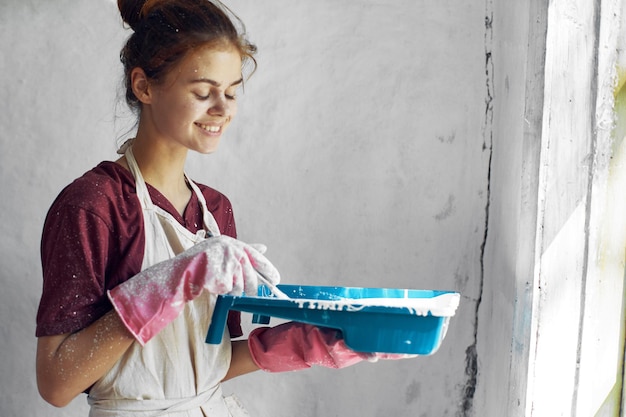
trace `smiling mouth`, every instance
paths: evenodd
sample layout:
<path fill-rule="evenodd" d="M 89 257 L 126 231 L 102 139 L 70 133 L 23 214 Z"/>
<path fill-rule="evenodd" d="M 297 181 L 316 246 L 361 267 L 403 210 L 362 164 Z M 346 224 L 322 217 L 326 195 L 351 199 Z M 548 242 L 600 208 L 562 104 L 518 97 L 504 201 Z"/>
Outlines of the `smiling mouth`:
<path fill-rule="evenodd" d="M 195 125 L 208 132 L 213 133 L 220 133 L 222 129 L 222 126 L 208 125 L 203 124 L 199 123 L 195 123 Z"/>

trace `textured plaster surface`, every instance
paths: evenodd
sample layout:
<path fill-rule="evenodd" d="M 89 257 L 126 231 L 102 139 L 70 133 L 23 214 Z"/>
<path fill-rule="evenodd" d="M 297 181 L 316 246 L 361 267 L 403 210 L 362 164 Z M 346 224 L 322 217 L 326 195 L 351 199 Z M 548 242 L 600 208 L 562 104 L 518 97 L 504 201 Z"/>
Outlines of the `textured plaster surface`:
<path fill-rule="evenodd" d="M 477 337 L 477 307 L 481 301 L 491 154 L 488 55 L 489 31 L 485 3 L 396 1 L 391 5 L 380 1 L 304 2 L 247 0 L 230 4 L 246 23 L 250 36 L 259 48 L 259 67 L 241 95 L 239 115 L 214 156 L 191 156 L 187 170 L 193 178 L 221 190 L 232 199 L 241 239 L 268 244 L 268 255 L 281 271 L 286 283 L 398 287 L 459 290 L 464 296 L 441 349 L 435 355 L 404 362 L 365 363 L 339 371 L 320 369 L 285 375 L 254 374 L 226 384 L 225 391 L 235 392 L 254 416 L 453 416 L 471 412 L 474 396 Z M 38 247 L 43 219 L 50 204 L 62 187 L 100 161 L 115 158 L 116 145 L 124 140 L 132 123 L 121 101 L 119 51 L 128 32 L 123 28 L 112 0 L 88 1 L 11 0 L 0 3 L 0 89 L 5 101 L 0 115 L 1 233 L 0 350 L 5 358 L 0 365 L 0 415 L 85 416 L 87 411 L 85 395 L 64 409 L 54 409 L 38 397 L 35 380 L 35 315 L 41 287 Z"/>

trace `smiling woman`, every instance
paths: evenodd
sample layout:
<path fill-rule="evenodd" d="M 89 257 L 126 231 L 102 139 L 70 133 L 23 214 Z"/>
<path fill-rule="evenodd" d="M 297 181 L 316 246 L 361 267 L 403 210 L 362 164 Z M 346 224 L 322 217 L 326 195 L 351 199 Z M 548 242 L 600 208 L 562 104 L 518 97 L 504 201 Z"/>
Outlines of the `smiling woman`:
<path fill-rule="evenodd" d="M 231 415 L 220 389 L 221 380 L 258 369 L 251 357 L 246 341 L 232 342 L 227 338 L 220 346 L 210 347 L 203 342 L 216 294 L 255 292 L 258 272 L 278 282 L 278 272 L 259 251 L 235 239 L 236 231 L 231 203 L 223 194 L 189 179 L 183 171 L 188 151 L 212 153 L 236 112 L 236 90 L 243 82 L 243 70 L 256 49 L 235 26 L 226 7 L 203 0 L 118 1 L 122 18 L 134 30 L 121 53 L 125 77 L 126 101 L 138 116 L 137 133 L 119 151 L 123 156 L 115 162 L 103 162 L 64 189 L 49 210 L 42 238 L 42 260 L 44 287 L 37 318 L 37 378 L 41 396 L 55 406 L 64 406 L 83 391 L 88 393 L 92 416 L 133 415 L 143 412 L 164 412 L 168 415 Z M 238 315 L 229 317 L 229 335 L 242 336 Z"/>
<path fill-rule="evenodd" d="M 219 346 L 204 343 L 217 294 L 256 294 L 259 275 L 274 285 L 280 279 L 278 271 L 263 254 L 264 249 L 238 241 L 233 213 L 229 198 L 209 187 L 192 181 L 184 171 L 189 150 L 204 154 L 214 152 L 237 111 L 237 90 L 243 83 L 247 64 L 257 65 L 252 56 L 256 49 L 236 27 L 230 13 L 221 3 L 202 0 L 119 0 L 118 4 L 123 20 L 134 30 L 122 51 L 127 102 L 138 118 L 136 135 L 121 147 L 119 160 L 102 162 L 66 187 L 55 200 L 46 217 L 42 239 L 43 290 L 37 318 L 37 382 L 42 398 L 54 405 L 63 407 L 82 392 L 88 393 L 91 417 L 152 415 L 230 417 L 238 413 L 238 402 L 223 399 L 221 381 L 260 369 L 272 371 L 303 369 L 315 364 L 339 368 L 373 357 L 347 349 L 339 331 L 292 323 L 254 330 L 247 340 L 229 340 L 243 335 L 238 314 L 230 314 L 226 334 Z"/>

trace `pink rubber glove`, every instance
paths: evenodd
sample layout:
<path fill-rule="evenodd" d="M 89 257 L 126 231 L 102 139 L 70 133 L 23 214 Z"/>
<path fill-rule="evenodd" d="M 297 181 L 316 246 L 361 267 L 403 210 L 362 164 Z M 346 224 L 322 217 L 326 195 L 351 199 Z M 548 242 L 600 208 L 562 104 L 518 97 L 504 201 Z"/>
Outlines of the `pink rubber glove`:
<path fill-rule="evenodd" d="M 337 369 L 347 367 L 365 360 L 375 362 L 379 359 L 401 359 L 417 356 L 415 355 L 368 353 L 355 352 L 346 346 L 341 331 L 333 329 L 319 327 L 297 322 L 289 322 L 273 327 L 263 327 L 253 330 L 249 336 L 248 343 L 252 358 L 260 369 L 270 372 L 281 372 L 305 369 L 314 365 Z"/>
<path fill-rule="evenodd" d="M 243 292 L 250 295 L 256 295 L 258 286 L 257 271 L 274 283 L 278 283 L 280 278 L 278 271 L 257 249 L 238 240 L 223 235 L 208 238 L 175 257 L 148 268 L 108 292 L 109 298 L 124 324 L 139 342 L 143 345 L 177 317 L 184 308 L 185 303 L 196 298 L 205 290 L 215 294 L 226 294 L 239 295 Z"/>

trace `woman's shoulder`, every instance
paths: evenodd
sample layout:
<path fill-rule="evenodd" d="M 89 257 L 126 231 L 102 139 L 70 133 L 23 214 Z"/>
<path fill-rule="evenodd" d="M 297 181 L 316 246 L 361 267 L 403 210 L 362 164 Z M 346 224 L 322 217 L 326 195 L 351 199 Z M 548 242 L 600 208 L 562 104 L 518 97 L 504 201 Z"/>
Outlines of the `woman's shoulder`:
<path fill-rule="evenodd" d="M 134 181 L 130 172 L 115 162 L 104 161 L 74 180 L 62 190 L 52 206 L 66 206 L 95 212 L 108 211 L 119 209 L 128 204 L 133 204 L 135 192 Z"/>
<path fill-rule="evenodd" d="M 211 210 L 211 207 L 225 206 L 232 207 L 230 200 L 226 195 L 216 189 L 204 184 L 199 183 L 194 181 L 202 193 L 207 203 L 207 207 Z"/>

